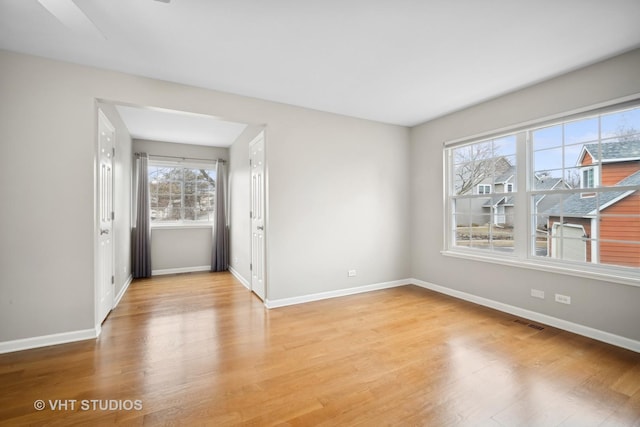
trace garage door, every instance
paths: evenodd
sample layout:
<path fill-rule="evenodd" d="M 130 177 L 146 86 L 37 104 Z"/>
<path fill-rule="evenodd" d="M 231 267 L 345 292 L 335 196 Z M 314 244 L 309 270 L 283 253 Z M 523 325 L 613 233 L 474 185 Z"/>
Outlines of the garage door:
<path fill-rule="evenodd" d="M 586 241 L 584 240 L 585 230 L 581 225 L 573 224 L 561 224 L 555 223 L 552 228 L 551 257 L 586 262 Z"/>

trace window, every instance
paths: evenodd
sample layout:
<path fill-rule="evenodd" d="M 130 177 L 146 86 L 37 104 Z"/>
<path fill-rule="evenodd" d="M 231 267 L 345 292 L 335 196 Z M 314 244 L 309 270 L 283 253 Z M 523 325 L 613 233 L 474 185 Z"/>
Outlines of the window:
<path fill-rule="evenodd" d="M 494 138 L 447 143 L 444 150 L 447 172 L 447 189 L 445 253 L 543 268 L 549 268 L 600 277 L 615 277 L 625 283 L 640 284 L 640 105 L 626 104 L 522 129 Z M 469 189 L 474 187 L 478 189 L 474 195 Z M 526 188 L 517 183 L 527 182 Z M 494 188 L 493 194 L 486 188 Z"/>
<path fill-rule="evenodd" d="M 595 186 L 595 178 L 594 180 L 595 169 L 594 167 L 590 167 L 588 168 L 582 169 L 582 178 L 580 187 L 583 188 L 594 188 Z"/>
<path fill-rule="evenodd" d="M 216 170 L 214 165 L 182 164 L 171 162 L 150 161 L 148 170 L 149 178 L 151 224 L 209 222 L 213 221 Z"/>
<path fill-rule="evenodd" d="M 478 184 L 477 193 L 480 194 L 490 194 L 491 192 L 491 185 L 489 184 Z"/>
<path fill-rule="evenodd" d="M 449 152 L 452 164 L 451 189 L 453 247 L 472 248 L 485 251 L 508 252 L 513 251 L 513 197 L 496 194 L 491 196 L 491 188 L 516 173 L 516 160 L 515 156 L 516 138 L 511 135 L 500 138 L 482 141 L 454 148 Z M 475 195 L 471 191 L 474 187 L 478 187 Z"/>

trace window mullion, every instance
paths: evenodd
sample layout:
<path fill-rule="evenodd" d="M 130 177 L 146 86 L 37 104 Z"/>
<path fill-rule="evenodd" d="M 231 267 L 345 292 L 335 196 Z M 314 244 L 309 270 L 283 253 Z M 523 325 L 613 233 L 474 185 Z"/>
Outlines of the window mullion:
<path fill-rule="evenodd" d="M 513 195 L 515 201 L 514 206 L 514 254 L 519 258 L 523 259 L 527 257 L 527 249 L 529 244 L 530 226 L 529 204 L 527 193 L 530 187 L 530 183 L 528 178 L 528 174 L 527 135 L 527 131 L 521 131 L 516 134 L 516 175 L 517 177 L 515 191 Z"/>
<path fill-rule="evenodd" d="M 183 222 L 186 219 L 185 216 L 185 169 L 184 167 L 180 168 L 181 172 L 181 182 L 180 180 L 181 186 L 181 202 L 180 217 Z"/>

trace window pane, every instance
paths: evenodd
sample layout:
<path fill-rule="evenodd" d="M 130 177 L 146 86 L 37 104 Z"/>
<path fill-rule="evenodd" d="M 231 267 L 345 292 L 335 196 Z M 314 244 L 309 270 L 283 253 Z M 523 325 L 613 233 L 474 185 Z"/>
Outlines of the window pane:
<path fill-rule="evenodd" d="M 631 109 L 607 114 L 602 116 L 601 121 L 601 132 L 603 138 L 613 138 L 621 141 L 636 140 L 640 139 L 640 108 Z"/>
<path fill-rule="evenodd" d="M 541 171 L 537 171 L 533 174 L 532 179 L 533 180 L 532 185 L 533 190 L 548 190 L 565 188 L 566 187 L 563 182 L 562 176 L 563 170 L 543 170 Z"/>
<path fill-rule="evenodd" d="M 562 139 L 563 132 L 562 125 L 554 125 L 556 126 L 547 127 L 535 130 L 532 133 L 533 146 L 533 150 L 536 151 L 557 147 L 561 147 L 563 143 L 563 137 Z"/>
<path fill-rule="evenodd" d="M 564 140 L 565 144 L 571 144 L 588 142 L 593 141 L 597 141 L 599 137 L 599 122 L 598 117 L 583 119 L 566 123 L 564 127 Z"/>
<path fill-rule="evenodd" d="M 560 146 L 560 148 L 548 149 L 543 150 L 534 152 L 534 171 L 537 173 L 541 173 L 545 171 L 560 169 L 563 167 L 563 150 Z"/>
<path fill-rule="evenodd" d="M 563 166 L 566 168 L 570 168 L 578 166 L 580 162 L 581 155 L 583 152 L 585 144 L 576 144 L 572 145 L 568 145 L 564 147 L 564 162 Z"/>
<path fill-rule="evenodd" d="M 213 178 L 215 177 L 215 169 L 208 169 L 190 168 L 150 165 L 149 170 L 150 183 L 149 181 L 151 211 L 151 220 L 155 222 L 160 221 L 181 221 L 212 220 L 213 200 L 215 189 Z"/>

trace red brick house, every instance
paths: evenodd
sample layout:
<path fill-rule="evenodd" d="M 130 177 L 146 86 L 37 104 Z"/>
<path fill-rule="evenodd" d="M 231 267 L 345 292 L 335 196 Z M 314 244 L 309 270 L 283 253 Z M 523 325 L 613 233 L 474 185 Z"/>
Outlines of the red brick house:
<path fill-rule="evenodd" d="M 576 166 L 580 167 L 580 188 L 587 189 L 597 187 L 610 187 L 612 191 L 575 193 L 569 196 L 560 204 L 553 207 L 552 211 L 556 216 L 550 215 L 548 222 L 549 237 L 548 242 L 548 256 L 572 260 L 633 267 L 640 267 L 640 141 L 615 141 L 617 142 L 584 144 Z M 562 220 L 557 214 L 562 210 Z M 616 187 L 622 188 L 617 192 Z"/>

